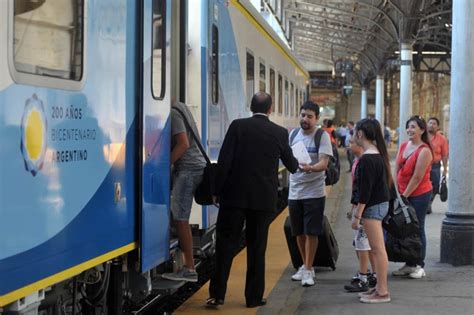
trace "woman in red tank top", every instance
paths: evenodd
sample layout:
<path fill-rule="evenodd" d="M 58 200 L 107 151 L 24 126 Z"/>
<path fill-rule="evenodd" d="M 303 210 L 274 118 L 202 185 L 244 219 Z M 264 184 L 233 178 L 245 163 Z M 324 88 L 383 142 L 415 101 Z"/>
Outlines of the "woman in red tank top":
<path fill-rule="evenodd" d="M 422 257 L 421 261 L 408 261 L 403 267 L 392 273 L 396 276 L 403 276 L 407 275 L 412 278 L 419 279 L 425 276 L 424 265 L 424 260 L 426 252 L 425 217 L 427 208 L 431 200 L 432 186 L 430 179 L 431 163 L 433 157 L 431 147 L 428 136 L 426 123 L 423 118 L 417 116 L 413 116 L 406 122 L 406 130 L 409 137 L 409 141 L 402 143 L 398 152 L 396 160 L 397 187 L 402 197 L 405 197 L 415 208 L 419 223 L 420 233 L 422 244 Z"/>

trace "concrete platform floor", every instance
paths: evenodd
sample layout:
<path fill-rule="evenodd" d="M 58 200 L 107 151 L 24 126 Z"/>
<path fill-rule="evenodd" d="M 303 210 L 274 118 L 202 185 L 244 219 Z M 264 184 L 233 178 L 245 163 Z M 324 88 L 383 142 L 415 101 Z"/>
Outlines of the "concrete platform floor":
<path fill-rule="evenodd" d="M 254 309 L 246 309 L 243 293 L 246 267 L 246 254 L 245 249 L 235 257 L 231 273 L 225 305 L 215 309 L 205 308 L 204 301 L 207 297 L 208 285 L 203 286 L 196 294 L 179 308 L 175 313 L 198 314 L 315 314 L 321 315 L 332 314 L 362 314 L 366 315 L 377 314 L 392 314 L 396 315 L 413 314 L 421 315 L 450 314 L 474 314 L 474 266 L 456 267 L 439 263 L 441 222 L 447 209 L 447 203 L 441 203 L 438 196 L 433 205 L 433 214 L 427 216 L 426 225 L 427 237 L 426 278 L 419 280 L 389 276 L 388 280 L 392 299 L 392 303 L 376 305 L 368 305 L 360 303 L 356 293 L 346 293 L 343 288 L 357 270 L 357 262 L 352 244 L 353 233 L 345 214 L 349 208 L 350 192 L 350 173 L 343 173 L 340 182 L 332 188 L 328 196 L 325 213 L 329 218 L 339 244 L 340 254 L 336 270 L 322 268 L 316 270 L 316 286 L 304 289 L 299 283 L 289 280 L 294 271 L 291 265 L 283 230 L 283 222 L 287 215 L 286 210 L 271 224 L 267 254 L 266 289 L 268 305 Z M 402 264 L 389 263 L 389 272 L 398 269 Z M 391 152 L 393 157 L 395 152 Z"/>

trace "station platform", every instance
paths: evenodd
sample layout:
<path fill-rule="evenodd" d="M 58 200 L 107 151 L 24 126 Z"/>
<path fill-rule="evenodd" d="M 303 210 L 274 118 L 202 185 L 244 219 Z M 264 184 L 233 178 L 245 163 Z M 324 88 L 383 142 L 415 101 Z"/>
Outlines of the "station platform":
<path fill-rule="evenodd" d="M 208 283 L 176 310 L 175 314 L 316 314 L 320 315 L 331 314 L 418 314 L 474 314 L 474 266 L 455 267 L 439 263 L 441 222 L 447 209 L 447 203 L 441 203 L 438 195 L 433 204 L 433 213 L 426 217 L 427 246 L 426 269 L 427 276 L 419 280 L 391 276 L 391 272 L 399 268 L 401 264 L 390 263 L 388 281 L 392 302 L 386 304 L 370 305 L 359 303 L 357 293 L 348 293 L 342 288 L 356 272 L 357 262 L 354 250 L 352 246 L 353 233 L 346 215 L 349 206 L 351 187 L 350 173 L 342 173 L 340 182 L 332 188 L 328 196 L 325 212 L 330 221 L 339 245 L 339 257 L 335 272 L 328 268 L 316 268 L 316 286 L 305 288 L 298 282 L 294 282 L 289 279 L 295 271 L 291 264 L 283 229 L 284 220 L 288 214 L 288 210 L 283 211 L 273 222 L 270 229 L 266 260 L 266 289 L 267 305 L 254 309 L 245 308 L 244 289 L 246 266 L 246 250 L 241 251 L 234 259 L 225 304 L 216 308 L 205 307 L 205 300 L 208 296 Z M 341 160 L 344 168 L 347 163 Z"/>

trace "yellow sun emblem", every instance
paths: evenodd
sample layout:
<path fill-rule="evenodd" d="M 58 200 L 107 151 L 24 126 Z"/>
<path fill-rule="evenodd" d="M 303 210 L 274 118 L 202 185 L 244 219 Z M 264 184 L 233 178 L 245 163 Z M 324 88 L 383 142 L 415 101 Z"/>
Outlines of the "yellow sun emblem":
<path fill-rule="evenodd" d="M 26 101 L 22 122 L 21 137 L 21 150 L 25 164 L 25 169 L 30 172 L 31 172 L 34 177 L 42 167 L 46 150 L 46 135 L 47 125 L 46 116 L 44 110 L 43 102 L 34 94 L 33 96 Z"/>

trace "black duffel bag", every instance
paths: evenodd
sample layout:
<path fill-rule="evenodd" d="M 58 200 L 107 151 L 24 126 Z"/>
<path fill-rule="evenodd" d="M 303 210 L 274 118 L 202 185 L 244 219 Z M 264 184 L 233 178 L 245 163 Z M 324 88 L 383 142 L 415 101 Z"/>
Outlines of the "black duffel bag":
<path fill-rule="evenodd" d="M 201 205 L 209 205 L 213 204 L 212 196 L 216 173 L 217 168 L 217 164 L 211 162 L 204 149 L 200 140 L 194 132 L 187 119 L 184 113 L 180 109 L 176 107 L 171 107 L 179 112 L 185 124 L 187 129 L 192 136 L 194 141 L 197 145 L 202 155 L 206 161 L 206 165 L 204 169 L 203 178 L 201 182 L 196 189 L 194 194 L 194 198 L 197 203 Z"/>
<path fill-rule="evenodd" d="M 413 234 L 402 239 L 394 236 L 388 233 L 386 237 L 385 245 L 388 258 L 389 261 L 396 262 L 413 262 L 415 263 L 421 261 L 422 245 L 421 239 L 419 233 Z"/>
<path fill-rule="evenodd" d="M 197 188 L 194 194 L 194 198 L 196 202 L 201 205 L 209 205 L 213 204 L 212 196 L 213 192 L 214 182 L 216 174 L 217 168 L 217 164 L 209 161 L 204 170 L 203 177 L 201 182 Z"/>
<path fill-rule="evenodd" d="M 419 225 L 415 210 L 413 206 L 405 199 L 401 197 L 397 190 L 397 198 L 390 202 L 389 210 L 387 214 L 384 218 L 382 222 L 382 226 L 388 233 L 397 238 L 403 239 L 409 236 L 419 233 Z"/>

